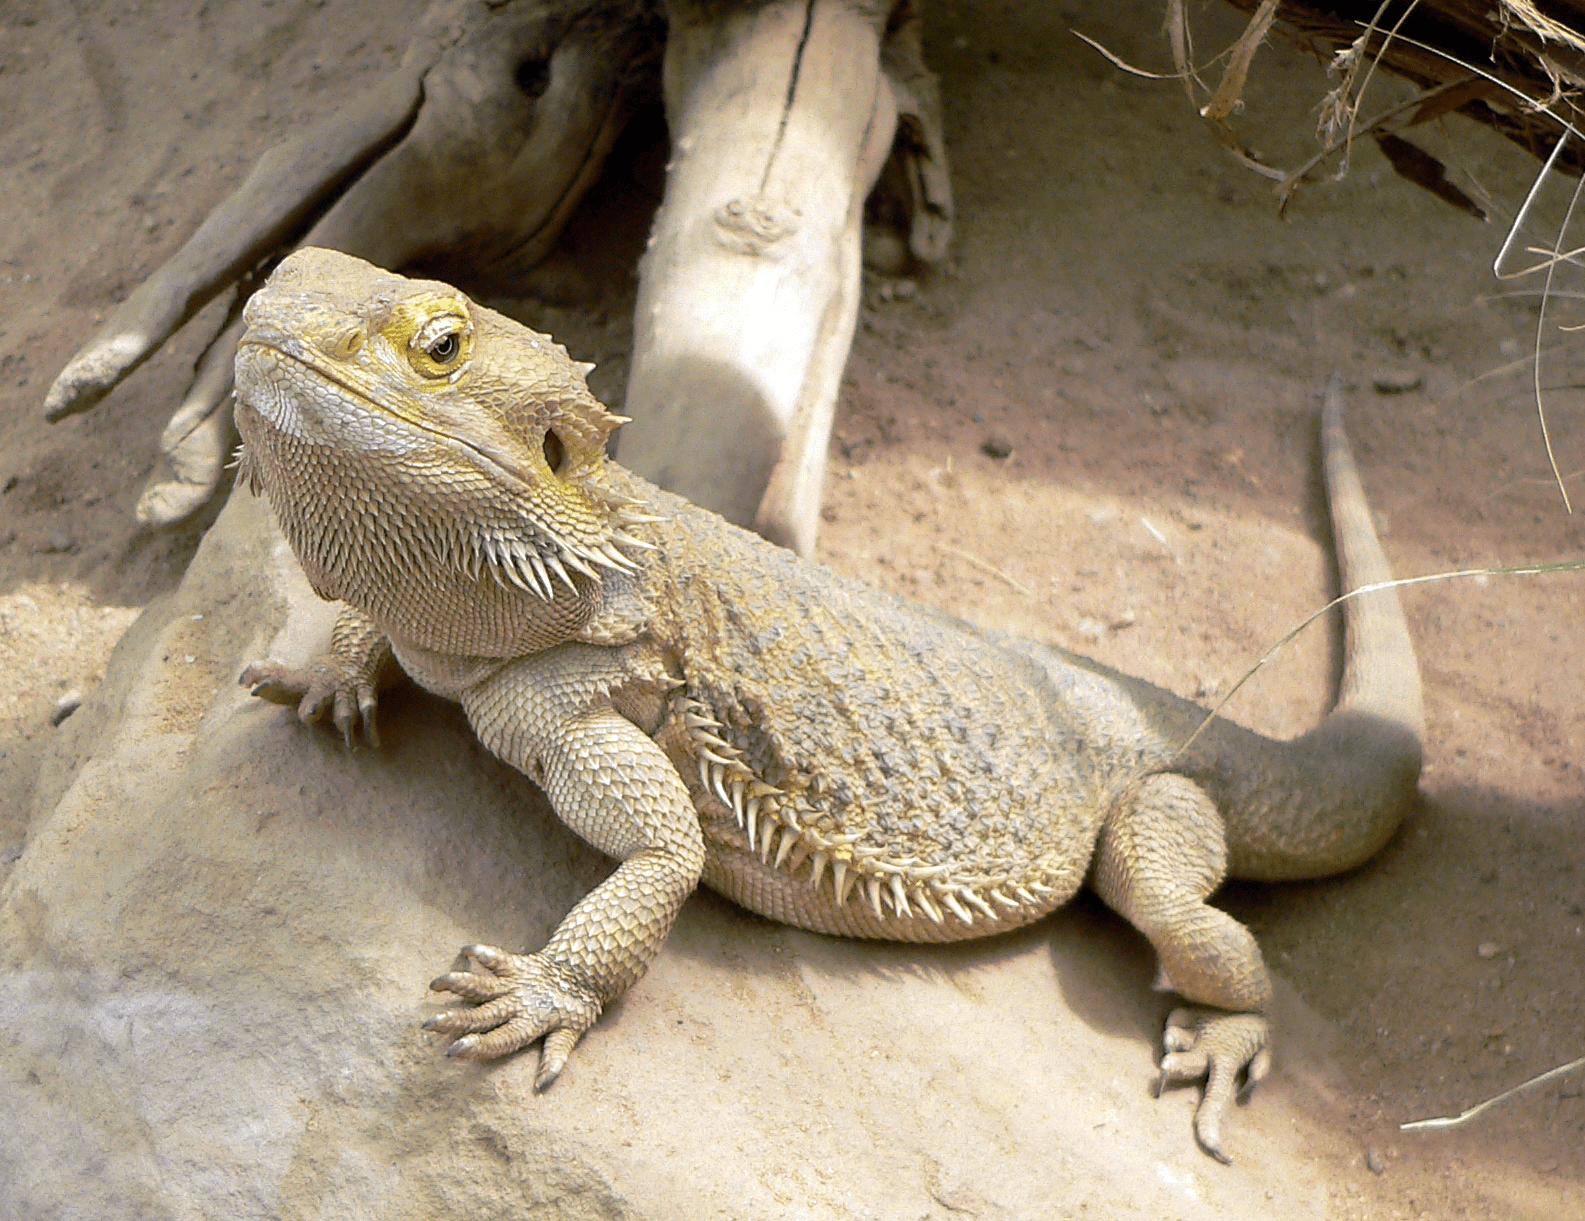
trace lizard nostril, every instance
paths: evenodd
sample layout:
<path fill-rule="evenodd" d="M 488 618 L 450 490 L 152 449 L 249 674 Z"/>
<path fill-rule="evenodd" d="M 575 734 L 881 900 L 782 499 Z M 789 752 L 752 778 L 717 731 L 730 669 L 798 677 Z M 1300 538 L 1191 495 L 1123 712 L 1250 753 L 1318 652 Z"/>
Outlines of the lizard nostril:
<path fill-rule="evenodd" d="M 363 345 L 365 336 L 362 327 L 353 326 L 327 336 L 319 345 L 326 354 L 336 359 L 347 360 L 357 355 Z"/>

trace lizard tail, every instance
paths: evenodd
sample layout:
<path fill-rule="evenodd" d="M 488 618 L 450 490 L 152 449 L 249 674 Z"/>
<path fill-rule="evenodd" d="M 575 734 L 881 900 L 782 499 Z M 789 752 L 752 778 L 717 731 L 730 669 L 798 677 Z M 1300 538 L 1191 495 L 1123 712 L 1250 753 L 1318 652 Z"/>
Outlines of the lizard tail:
<path fill-rule="evenodd" d="M 1337 704 L 1321 725 L 1291 743 L 1245 744 L 1248 775 L 1222 785 L 1231 877 L 1276 882 L 1325 876 L 1358 866 L 1386 845 L 1415 801 L 1422 756 L 1424 717 L 1419 667 L 1396 589 L 1367 592 L 1344 602 L 1344 657 Z M 1343 591 L 1349 592 L 1392 581 L 1342 423 L 1343 379 L 1334 373 L 1325 392 L 1321 435 L 1326 484 Z"/>
<path fill-rule="evenodd" d="M 1343 670 L 1335 712 L 1367 714 L 1399 726 L 1405 738 L 1413 737 L 1417 753 L 1424 736 L 1424 714 L 1419 666 L 1396 589 L 1387 589 L 1350 599 L 1343 604 L 1344 626 Z M 1343 426 L 1343 378 L 1335 371 L 1329 379 L 1324 396 L 1321 433 L 1324 470 L 1342 588 L 1345 592 L 1392 581 L 1392 574 L 1378 538 L 1362 485 Z"/>

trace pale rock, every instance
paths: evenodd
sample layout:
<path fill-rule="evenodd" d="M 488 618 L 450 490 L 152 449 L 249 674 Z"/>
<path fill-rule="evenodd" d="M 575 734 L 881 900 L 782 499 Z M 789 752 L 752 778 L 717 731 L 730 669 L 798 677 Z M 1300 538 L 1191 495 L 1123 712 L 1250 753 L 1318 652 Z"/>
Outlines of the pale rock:
<path fill-rule="evenodd" d="M 990 1217 L 1166 1215 L 1189 1218 L 1320 1217 L 1326 1208 L 1328 1166 L 1356 1157 L 1325 1061 L 1328 1027 L 1286 996 L 1278 1011 L 1279 1068 L 1227 1133 L 1238 1166 L 1222 1168 L 1195 1149 L 1190 1124 L 1196 1090 L 1149 1097 L 1153 1047 L 1168 1001 L 1149 993 L 1152 964 L 1144 942 L 1091 902 L 996 942 L 926 948 L 839 941 L 778 927 L 706 894 L 691 899 L 651 973 L 602 1018 L 549 1092 L 533 1093 L 537 1051 L 486 1066 L 449 1060 L 419 1025 L 439 1004 L 425 987 L 468 941 L 533 947 L 610 866 L 560 827 L 533 785 L 479 748 L 456 708 L 400 689 L 381 708 L 382 750 L 346 751 L 334 734 L 299 726 L 289 711 L 251 699 L 235 677 L 256 656 L 303 660 L 327 634 L 330 609 L 310 594 L 260 500 L 239 493 L 209 533 L 178 592 L 150 607 L 119 644 L 104 683 L 60 729 L 39 782 L 28 841 L 0 888 L 0 1218 L 229 1218 L 935 1217 L 959 1208 Z"/>

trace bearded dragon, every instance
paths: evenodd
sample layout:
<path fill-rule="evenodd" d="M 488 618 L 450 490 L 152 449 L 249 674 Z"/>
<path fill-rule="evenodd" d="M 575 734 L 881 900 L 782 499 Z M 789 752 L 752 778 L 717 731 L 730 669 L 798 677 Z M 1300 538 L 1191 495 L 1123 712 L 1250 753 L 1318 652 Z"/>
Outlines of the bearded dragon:
<path fill-rule="evenodd" d="M 449 1056 L 500 1057 L 543 1039 L 536 1087 L 548 1087 L 604 1008 L 643 975 L 699 881 L 763 916 L 826 934 L 923 942 L 957 941 L 1028 925 L 1063 905 L 1086 882 L 1153 943 L 1167 984 L 1193 1004 L 1168 1018 L 1161 1081 L 1206 1081 L 1194 1124 L 1201 1147 L 1224 1161 L 1221 1120 L 1239 1082 L 1265 1075 L 1272 984 L 1252 934 L 1206 901 L 1226 877 L 1280 881 L 1328 875 L 1363 863 L 1391 837 L 1417 792 L 1423 722 L 1418 668 L 1396 593 L 1384 590 L 1345 606 L 1345 663 L 1339 702 L 1318 728 L 1289 743 L 1261 738 L 1163 690 L 1075 654 L 952 619 L 843 579 L 644 482 L 606 457 L 607 438 L 623 420 L 595 401 L 566 349 L 439 282 L 402 278 L 341 253 L 309 248 L 292 254 L 248 303 L 235 367 L 242 481 L 265 495 L 314 590 L 342 603 L 329 653 L 307 671 L 259 662 L 241 676 L 256 694 L 371 738 L 380 670 L 390 656 L 423 688 L 460 702 L 483 744 L 542 786 L 559 818 L 618 865 L 533 953 L 465 946 L 478 969 L 445 973 L 430 986 L 464 1000 L 424 1024 L 450 1037 Z M 1341 386 L 1332 386 L 1323 419 L 1323 450 L 1344 586 L 1389 579 L 1340 422 Z"/>

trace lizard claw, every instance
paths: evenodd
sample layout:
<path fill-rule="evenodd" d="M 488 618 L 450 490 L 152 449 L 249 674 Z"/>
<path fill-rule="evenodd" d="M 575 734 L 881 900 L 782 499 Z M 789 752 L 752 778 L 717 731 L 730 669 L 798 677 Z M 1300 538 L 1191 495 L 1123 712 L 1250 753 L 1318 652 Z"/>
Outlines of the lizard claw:
<path fill-rule="evenodd" d="M 461 953 L 474 960 L 487 972 L 450 972 L 431 982 L 430 990 L 450 992 L 476 1005 L 447 1009 L 423 1022 L 424 1030 L 460 1036 L 447 1048 L 446 1056 L 470 1059 L 490 1059 L 508 1055 L 543 1037 L 540 1066 L 535 1079 L 535 1090 L 545 1090 L 559 1075 L 576 1043 L 598 1017 L 603 1006 L 566 968 L 542 954 L 517 955 L 488 945 L 469 945 Z"/>
<path fill-rule="evenodd" d="M 1205 1080 L 1205 1090 L 1194 1120 L 1196 1139 L 1204 1151 L 1224 1164 L 1232 1162 L 1222 1145 L 1221 1122 L 1234 1098 L 1243 1103 L 1271 1067 L 1268 1020 L 1258 1014 L 1231 1014 L 1219 1011 L 1178 1008 L 1169 1015 L 1163 1037 L 1164 1052 L 1155 1091 L 1158 1097 L 1168 1084 Z"/>

